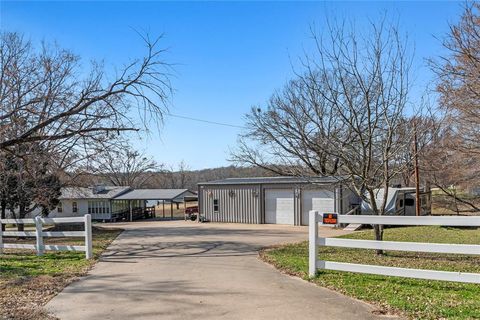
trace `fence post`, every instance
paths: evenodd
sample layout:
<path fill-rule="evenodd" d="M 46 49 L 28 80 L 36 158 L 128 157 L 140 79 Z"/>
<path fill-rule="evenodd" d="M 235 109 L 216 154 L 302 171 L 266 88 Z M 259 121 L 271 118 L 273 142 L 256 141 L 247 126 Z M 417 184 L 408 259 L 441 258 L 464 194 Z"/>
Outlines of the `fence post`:
<path fill-rule="evenodd" d="M 44 252 L 43 236 L 42 231 L 43 227 L 41 219 L 39 216 L 36 216 L 35 218 L 36 238 L 36 244 L 37 256 L 42 256 Z"/>
<path fill-rule="evenodd" d="M 93 256 L 92 232 L 91 216 L 90 214 L 86 214 L 84 217 L 85 231 L 85 245 L 86 259 L 91 259 Z"/>
<path fill-rule="evenodd" d="M 309 213 L 309 276 L 311 277 L 315 276 L 316 272 L 316 268 L 318 253 L 318 247 L 317 243 L 318 235 L 318 228 L 317 219 L 318 211 L 311 210 Z"/>

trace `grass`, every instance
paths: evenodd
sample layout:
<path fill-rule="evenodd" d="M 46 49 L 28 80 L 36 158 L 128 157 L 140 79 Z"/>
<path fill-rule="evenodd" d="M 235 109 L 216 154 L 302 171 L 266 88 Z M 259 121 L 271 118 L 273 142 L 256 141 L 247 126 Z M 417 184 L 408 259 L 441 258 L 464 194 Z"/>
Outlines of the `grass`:
<path fill-rule="evenodd" d="M 295 244 L 289 244 L 261 251 L 261 258 L 287 273 L 298 276 L 313 282 L 318 285 L 338 291 L 349 296 L 369 302 L 377 306 L 380 313 L 392 313 L 401 314 L 412 319 L 480 319 L 480 285 L 390 277 L 330 271 L 321 271 L 313 279 L 308 279 L 308 246 L 306 242 Z M 319 257 L 324 260 L 412 268 L 480 273 L 480 256 L 475 256 L 397 252 L 389 251 L 383 256 L 378 256 L 371 250 L 325 247 L 321 247 L 319 251 Z M 392 228 L 385 231 L 385 240 L 398 241 L 445 243 L 480 244 L 480 230 L 436 227 L 411 227 L 409 228 Z M 342 237 L 358 239 L 373 239 L 373 232 L 370 230 L 348 235 Z"/>
<path fill-rule="evenodd" d="M 38 257 L 35 252 L 26 250 L 6 250 L 0 259 L 0 319 L 52 319 L 42 308 L 48 301 L 70 283 L 87 272 L 98 259 L 100 255 L 122 230 L 116 229 L 109 229 L 93 227 L 93 247 L 94 259 L 86 260 L 83 252 L 54 252 L 48 251 L 42 256 Z M 59 244 L 84 245 L 83 239 L 78 238 L 46 238 L 45 244 Z M 9 242 L 32 243 L 32 239 L 26 240 L 8 240 Z"/>
<path fill-rule="evenodd" d="M 471 207 L 465 204 L 458 202 L 455 205 L 455 200 L 441 191 L 432 192 L 432 214 L 435 215 L 478 215 L 478 212 L 471 212 Z M 480 206 L 480 197 L 471 195 L 461 192 L 456 194 L 467 201 L 471 201 L 474 205 Z M 456 211 L 458 205 L 459 212 Z"/>

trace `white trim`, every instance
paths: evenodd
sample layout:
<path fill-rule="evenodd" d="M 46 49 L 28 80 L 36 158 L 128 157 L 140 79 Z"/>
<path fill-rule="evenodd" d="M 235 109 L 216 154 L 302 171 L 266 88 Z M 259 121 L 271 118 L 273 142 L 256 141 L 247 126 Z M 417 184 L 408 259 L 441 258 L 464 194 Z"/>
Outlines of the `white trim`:
<path fill-rule="evenodd" d="M 33 219 L 1 219 L 0 222 L 2 224 L 35 224 L 35 220 Z"/>
<path fill-rule="evenodd" d="M 34 219 L 4 219 L 0 220 L 0 225 L 13 223 L 16 224 L 35 224 L 35 231 L 25 231 L 21 232 L 17 231 L 8 231 L 2 232 L 0 227 L 0 254 L 3 253 L 3 248 L 14 249 L 27 249 L 36 250 L 38 256 L 42 256 L 45 250 L 62 251 L 84 251 L 86 259 L 91 259 L 93 255 L 92 228 L 91 219 L 91 215 L 88 214 L 82 217 L 58 218 L 43 218 L 38 216 Z M 85 237 L 85 246 L 65 245 L 44 245 L 43 238 L 46 237 Z M 85 227 L 83 231 L 43 231 L 43 224 L 71 223 L 72 222 L 83 222 Z M 36 237 L 36 244 L 23 244 L 3 243 L 3 236 L 11 236 Z"/>
<path fill-rule="evenodd" d="M 45 250 L 62 251 L 86 251 L 85 246 L 69 245 L 44 245 Z"/>
<path fill-rule="evenodd" d="M 367 215 L 338 215 L 338 223 L 355 223 L 368 224 L 391 225 L 396 225 L 427 226 L 466 226 L 471 227 L 476 226 L 480 226 L 480 216 L 406 216 L 389 216 Z M 319 220 L 316 221 L 321 222 L 321 215 L 319 215 Z"/>
<path fill-rule="evenodd" d="M 48 224 L 67 223 L 75 223 L 75 222 L 79 223 L 83 223 L 84 221 L 84 216 L 79 216 L 77 217 L 71 217 L 51 218 L 40 218 L 43 224 Z"/>
<path fill-rule="evenodd" d="M 3 243 L 2 248 L 11 249 L 29 249 L 34 250 L 36 249 L 36 245 L 32 244 L 17 244 L 7 243 Z"/>
<path fill-rule="evenodd" d="M 3 233 L 3 237 L 35 237 L 36 235 L 36 231 L 4 231 Z"/>
<path fill-rule="evenodd" d="M 434 280 L 459 282 L 480 284 L 480 274 L 470 273 L 454 272 L 427 270 L 378 266 L 335 262 L 318 260 L 317 263 L 317 268 L 329 270 L 341 271 L 389 276 Z"/>
<path fill-rule="evenodd" d="M 480 283 L 480 274 L 469 273 L 414 269 L 356 264 L 318 260 L 318 246 L 327 246 L 369 249 L 441 253 L 480 255 L 480 245 L 460 244 L 421 243 L 409 242 L 383 241 L 352 239 L 328 238 L 318 238 L 318 224 L 322 224 L 323 216 L 317 211 L 311 210 L 309 218 L 309 276 L 313 277 L 318 269 L 323 269 L 390 276 L 471 283 Z M 386 225 L 425 225 L 468 226 L 480 226 L 480 217 L 465 217 L 397 216 L 337 215 L 337 223 L 381 224 Z"/>
<path fill-rule="evenodd" d="M 429 243 L 400 242 L 392 241 L 361 240 L 357 239 L 328 238 L 318 238 L 317 244 L 321 246 L 344 247 L 349 248 L 372 249 L 399 251 L 419 252 L 440 253 L 475 255 L 480 255 L 480 245 L 449 244 Z"/>
<path fill-rule="evenodd" d="M 315 274 L 317 267 L 316 268 L 316 263 L 318 255 L 318 225 L 316 221 L 317 216 L 316 211 L 311 211 L 309 217 L 309 275 L 312 276 Z M 312 212 L 314 213 L 316 214 L 312 214 Z"/>
<path fill-rule="evenodd" d="M 50 218 L 46 218 L 38 217 L 43 224 L 51 224 L 68 223 L 72 223 L 76 222 L 80 223 L 84 222 L 84 216 L 79 216 L 77 217 L 68 217 Z M 0 224 L 35 224 L 35 219 L 0 219 Z"/>
<path fill-rule="evenodd" d="M 82 237 L 86 234 L 85 233 L 84 231 L 55 231 L 51 232 L 42 232 L 42 235 L 45 237 Z"/>

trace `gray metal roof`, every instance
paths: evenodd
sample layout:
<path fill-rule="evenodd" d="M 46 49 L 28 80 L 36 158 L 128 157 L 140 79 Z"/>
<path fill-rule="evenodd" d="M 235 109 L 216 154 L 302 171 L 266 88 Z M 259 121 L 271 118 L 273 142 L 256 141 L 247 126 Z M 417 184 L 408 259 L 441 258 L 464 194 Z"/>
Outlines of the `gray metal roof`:
<path fill-rule="evenodd" d="M 114 200 L 174 200 L 178 198 L 182 198 L 184 196 L 195 196 L 196 194 L 191 191 L 187 189 L 136 189 L 131 191 L 114 198 Z"/>
<path fill-rule="evenodd" d="M 132 188 L 128 187 L 108 186 L 103 186 L 105 187 L 97 188 L 93 187 L 89 188 L 83 187 L 65 187 L 61 189 L 61 195 L 58 199 L 111 199 L 124 193 L 129 191 Z"/>
<path fill-rule="evenodd" d="M 330 184 L 340 182 L 346 179 L 341 176 L 310 177 L 304 177 L 282 176 L 278 176 L 276 177 L 258 177 L 236 178 L 229 178 L 225 179 L 206 182 L 198 183 L 198 185 L 240 185 L 263 184 Z"/>

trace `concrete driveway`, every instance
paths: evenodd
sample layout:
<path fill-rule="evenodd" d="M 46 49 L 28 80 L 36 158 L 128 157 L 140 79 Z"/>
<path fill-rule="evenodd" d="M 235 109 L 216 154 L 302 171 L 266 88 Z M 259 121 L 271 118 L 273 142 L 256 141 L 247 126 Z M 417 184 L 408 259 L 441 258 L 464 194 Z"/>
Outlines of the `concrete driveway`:
<path fill-rule="evenodd" d="M 207 224 L 180 221 L 166 222 L 134 222 L 121 225 L 126 229 L 111 246 L 100 261 L 87 276 L 67 287 L 47 305 L 47 309 L 61 319 L 258 319 L 377 319 L 382 318 L 372 314 L 373 307 L 295 278 L 284 275 L 258 259 L 257 250 L 264 246 L 307 239 L 307 228 L 275 225 Z M 332 235 L 340 231 L 325 229 L 320 233 Z"/>

